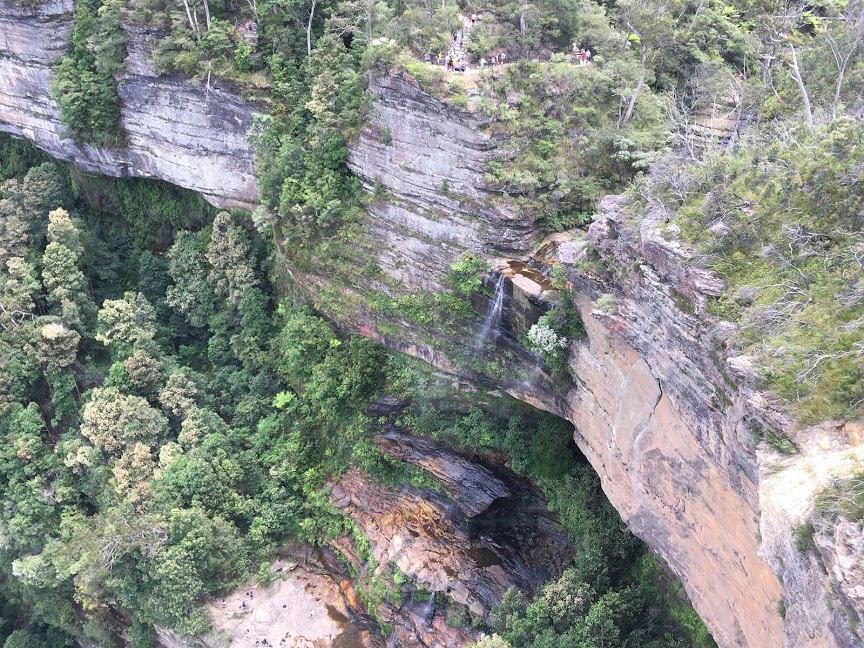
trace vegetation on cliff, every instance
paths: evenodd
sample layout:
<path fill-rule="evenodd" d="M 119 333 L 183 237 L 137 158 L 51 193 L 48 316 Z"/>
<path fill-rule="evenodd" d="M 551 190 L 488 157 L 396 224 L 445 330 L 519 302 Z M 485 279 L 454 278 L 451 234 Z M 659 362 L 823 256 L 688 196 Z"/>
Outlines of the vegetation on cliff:
<path fill-rule="evenodd" d="M 864 268 L 861 244 L 861 52 L 864 4 L 654 0 L 433 3 L 273 0 L 248 5 L 131 0 L 127 3 L 79 2 L 69 52 L 55 67 L 54 95 L 73 138 L 100 145 L 121 145 L 116 81 L 124 55 L 120 17 L 165 30 L 153 58 L 158 71 L 192 76 L 202 83 L 225 78 L 268 109 L 252 133 L 262 205 L 253 216 L 212 212 L 201 204 L 167 207 L 146 184 L 105 186 L 45 165 L 29 169 L 3 164 L 19 180 L 2 185 L 3 282 L 2 427 L 8 437 L 0 476 L 4 484 L 4 595 L 17 622 L 3 626 L 9 642 L 56 642 L 56 628 L 109 645 L 108 605 L 131 617 L 133 643 L 146 646 L 154 623 L 197 634 L 208 626 L 199 603 L 204 593 L 223 593 L 260 568 L 287 539 L 318 542 L 357 531 L 321 494 L 326 480 L 352 461 L 384 481 L 424 480 L 371 448 L 364 407 L 383 390 L 405 396 L 430 377 L 371 342 L 340 337 L 314 311 L 276 303 L 270 252 L 252 230 L 270 234 L 291 269 L 326 266 L 332 280 L 356 288 L 351 297 L 320 292 L 318 302 L 331 316 L 343 309 L 378 314 L 385 334 L 388 318 L 415 323 L 422 336 L 443 323 L 453 330 L 475 317 L 466 300 L 478 295 L 477 265 L 451 286 L 455 295 L 405 294 L 375 264 L 364 222 L 363 202 L 388 198 L 382 190 L 367 198 L 346 166 L 349 145 L 365 115 L 364 74 L 401 71 L 457 109 L 471 109 L 486 119 L 504 154 L 486 167 L 486 182 L 503 202 L 550 232 L 585 224 L 601 195 L 634 184 L 634 205 L 655 212 L 666 238 L 682 237 L 703 264 L 726 277 L 730 290 L 708 307 L 742 326 L 739 348 L 755 357 L 762 384 L 793 404 L 804 421 L 861 416 L 864 399 Z M 564 462 L 563 432 L 546 419 L 495 421 L 478 411 L 450 419 L 416 408 L 415 428 L 471 450 L 503 451 L 543 489 L 582 554 L 582 561 L 531 600 L 514 591 L 498 612 L 490 645 L 669 646 L 710 641 L 696 622 L 654 593 L 640 569 L 642 550 L 598 496 L 596 478 L 577 462 Z M 417 61 L 447 51 L 461 11 L 480 14 L 467 48 L 474 58 L 506 55 L 507 65 L 479 73 L 470 88 Z M 565 304 L 541 323 L 530 342 L 562 376 L 568 367 L 560 339 L 580 333 Z M 507 371 L 474 356 L 462 359 L 483 376 Z M 574 66 L 573 46 L 592 49 L 592 66 Z"/>
<path fill-rule="evenodd" d="M 123 146 L 125 139 L 120 122 L 120 102 L 115 75 L 123 66 L 126 55 L 124 30 L 120 26 L 120 3 L 115 0 L 81 0 L 76 2 L 73 27 L 70 37 L 69 52 L 55 62 L 51 90 L 60 110 L 60 119 L 67 127 L 73 139 L 78 142 L 111 147 Z"/>
<path fill-rule="evenodd" d="M 248 215 L 218 213 L 196 196 L 151 182 L 110 180 L 78 174 L 4 138 L 11 177 L 0 186 L 0 264 L 0 327 L 0 482 L 2 489 L 0 598 L 4 609 L 0 631 L 6 647 L 71 644 L 73 638 L 117 646 L 116 611 L 132 621 L 128 637 L 134 646 L 152 646 L 154 624 L 193 636 L 210 627 L 202 597 L 223 595 L 249 578 L 273 578 L 267 566 L 279 547 L 291 541 L 324 544 L 336 537 L 353 537 L 361 556 L 370 561 L 367 541 L 346 516 L 327 501 L 325 484 L 352 463 L 385 482 L 428 484 L 431 478 L 379 452 L 370 441 L 375 430 L 365 411 L 380 393 L 413 398 L 415 405 L 394 422 L 461 448 L 511 455 L 514 468 L 540 485 L 583 558 L 580 579 L 610 605 L 612 592 L 627 592 L 627 602 L 646 613 L 620 629 L 621 636 L 661 637 L 682 632 L 667 601 L 639 582 L 637 571 L 646 548 L 628 532 L 600 490 L 597 476 L 577 457 L 566 422 L 511 403 L 509 412 L 442 413 L 429 371 L 364 338 L 338 336 L 326 321 L 307 308 L 276 304 L 267 240 L 252 236 Z M 383 601 L 388 587 L 372 565 L 358 587 L 371 603 Z M 466 258 L 453 274 L 454 287 L 475 292 L 479 260 Z"/>
<path fill-rule="evenodd" d="M 679 228 L 681 238 L 698 250 L 699 262 L 721 274 L 729 283 L 729 290 L 709 307 L 722 318 L 740 322 L 743 335 L 735 342 L 752 357 L 762 385 L 794 404 L 796 411 L 804 421 L 861 417 L 864 412 L 864 255 L 861 182 L 864 159 L 864 130 L 856 120 L 845 116 L 813 130 L 806 126 L 778 125 L 777 130 L 766 135 L 750 134 L 730 153 L 715 153 L 698 163 L 657 169 L 639 190 Z"/>

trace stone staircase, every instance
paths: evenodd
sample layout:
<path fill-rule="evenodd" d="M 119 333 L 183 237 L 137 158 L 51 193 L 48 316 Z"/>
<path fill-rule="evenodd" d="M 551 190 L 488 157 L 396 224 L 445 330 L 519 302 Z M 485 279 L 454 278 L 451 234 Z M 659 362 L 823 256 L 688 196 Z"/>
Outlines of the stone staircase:
<path fill-rule="evenodd" d="M 464 33 L 464 38 L 453 43 L 451 43 L 450 53 L 455 63 L 457 63 L 464 57 L 466 63 L 468 62 L 467 47 L 467 43 L 471 28 L 471 23 L 470 19 L 460 14 L 460 19 L 463 25 Z"/>

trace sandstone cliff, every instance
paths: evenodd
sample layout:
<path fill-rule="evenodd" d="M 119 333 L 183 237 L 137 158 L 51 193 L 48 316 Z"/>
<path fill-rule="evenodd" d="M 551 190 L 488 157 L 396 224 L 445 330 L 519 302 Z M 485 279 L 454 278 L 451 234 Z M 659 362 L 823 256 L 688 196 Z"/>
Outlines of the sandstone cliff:
<path fill-rule="evenodd" d="M 14 6 L 6 0 L 0 0 L 0 130 L 28 139 L 56 158 L 71 162 L 85 171 L 124 177 L 143 177 L 161 179 L 198 192 L 218 207 L 254 208 L 258 196 L 253 173 L 253 156 L 246 139 L 252 120 L 252 109 L 239 97 L 227 91 L 177 78 L 157 76 L 149 62 L 154 40 L 159 36 L 144 29 L 127 29 L 129 57 L 118 88 L 122 103 L 122 125 L 128 136 L 128 148 L 108 149 L 76 144 L 66 137 L 56 104 L 49 95 L 52 62 L 64 53 L 72 24 L 73 0 L 48 0 L 35 9 Z"/>
<path fill-rule="evenodd" d="M 379 268 L 406 293 L 439 288 L 450 265 L 465 249 L 489 259 L 506 278 L 503 320 L 479 354 L 475 336 L 376 312 L 367 304 L 331 312 L 343 326 L 376 338 L 489 390 L 498 389 L 573 421 L 575 441 L 602 478 L 604 490 L 634 532 L 667 559 L 720 646 L 858 646 L 861 639 L 853 633 L 858 613 L 849 596 L 837 596 L 839 565 L 827 575 L 825 554 L 802 554 L 792 545 L 792 528 L 803 521 L 827 476 L 813 475 L 814 467 L 843 469 L 833 458 L 862 450 L 841 423 L 829 434 L 837 455 L 826 456 L 824 429 L 801 429 L 748 386 L 747 358 L 736 358 L 727 342 L 736 335 L 734 325 L 712 319 L 703 306 L 726 287 L 717 276 L 688 264 L 687 249 L 661 236 L 656 214 L 629 214 L 624 197 L 608 197 L 588 233 L 570 232 L 539 241 L 532 216 L 485 186 L 485 163 L 501 156 L 481 117 L 445 106 L 419 90 L 410 78 L 388 76 L 369 83 L 375 99 L 367 127 L 351 150 L 351 168 L 369 186 L 380 181 L 393 197 L 372 204 L 366 225 Z M 563 265 L 588 337 L 570 346 L 571 383 L 552 379 L 517 339 L 548 304 L 548 273 L 553 265 Z M 791 458 L 779 455 L 752 436 L 758 426 L 793 436 L 802 453 Z M 340 289 L 350 304 L 359 301 L 350 288 L 336 287 L 324 270 L 294 275 L 314 295 Z M 803 482 L 793 498 L 782 486 L 795 475 Z M 846 549 L 845 565 L 861 560 Z M 861 546 L 854 532 L 847 546 Z M 585 254 L 589 245 L 597 256 L 593 261 Z M 477 304 L 481 315 L 493 306 Z M 491 357 L 498 371 L 489 371 Z"/>
<path fill-rule="evenodd" d="M 725 347 L 735 327 L 706 316 L 704 302 L 724 287 L 716 277 L 688 265 L 686 251 L 658 234 L 656 215 L 628 215 L 624 199 L 608 198 L 589 233 L 571 233 L 540 242 L 534 219 L 484 183 L 484 169 L 500 152 L 482 117 L 439 103 L 402 75 L 371 79 L 373 103 L 369 124 L 351 149 L 350 166 L 369 188 L 379 181 L 389 194 L 367 209 L 364 246 L 385 276 L 346 284 L 326 266 L 292 275 L 313 296 L 328 294 L 319 304 L 341 325 L 426 360 L 453 376 L 458 388 L 500 390 L 573 421 L 575 440 L 601 476 L 605 491 L 633 531 L 666 558 L 721 646 L 858 646 L 855 618 L 863 613 L 860 584 L 861 528 L 838 524 L 839 543 L 817 539 L 818 550 L 803 554 L 793 547 L 791 529 L 808 516 L 815 492 L 861 456 L 861 433 L 844 423 L 800 429 L 749 387 L 748 363 Z M 231 93 L 155 75 L 149 64 L 148 32 L 129 32 L 129 61 L 119 86 L 129 149 L 116 151 L 79 147 L 64 139 L 55 104 L 47 97 L 51 61 L 62 53 L 71 24 L 71 0 L 48 0 L 37 10 L 21 9 L 0 0 L 0 129 L 27 138 L 51 154 L 89 170 L 115 175 L 155 177 L 195 190 L 220 206 L 252 206 L 257 198 L 246 136 L 253 111 Z M 360 297 L 369 286 L 406 294 L 444 288 L 447 268 L 466 250 L 488 258 L 506 278 L 504 312 L 489 341 L 455 331 L 377 313 Z M 589 333 L 587 340 L 570 345 L 573 382 L 553 381 L 537 359 L 518 343 L 518 337 L 548 304 L 548 288 L 541 276 L 554 264 L 564 265 L 574 301 Z M 753 440 L 754 424 L 780 430 L 793 437 L 800 454 L 786 458 Z M 369 517 L 348 495 L 337 500 L 363 524 Z M 399 557 L 392 538 L 375 550 Z M 584 252 L 590 244 L 598 255 L 592 270 Z M 349 306 L 336 308 L 332 295 L 340 295 Z M 477 303 L 481 315 L 492 305 Z M 495 596 L 482 600 L 484 612 Z"/>

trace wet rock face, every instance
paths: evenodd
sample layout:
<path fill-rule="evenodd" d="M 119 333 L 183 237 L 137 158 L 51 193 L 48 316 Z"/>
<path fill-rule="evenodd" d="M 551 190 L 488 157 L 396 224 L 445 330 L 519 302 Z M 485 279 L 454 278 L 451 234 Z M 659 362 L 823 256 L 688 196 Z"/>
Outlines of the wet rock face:
<path fill-rule="evenodd" d="M 461 510 L 445 497 L 431 490 L 408 487 L 396 490 L 375 482 L 357 469 L 352 469 L 332 488 L 331 501 L 349 515 L 369 539 L 373 556 L 380 566 L 392 563 L 428 591 L 444 595 L 468 607 L 473 614 L 486 618 L 512 585 L 531 592 L 547 580 L 558 576 L 572 557 L 572 549 L 555 522 L 537 513 L 545 509 L 545 503 L 529 492 L 520 498 L 509 498 L 468 522 Z"/>
<path fill-rule="evenodd" d="M 419 466 L 439 479 L 443 484 L 451 498 L 467 516 L 474 517 L 485 511 L 498 499 L 511 497 L 512 493 L 505 484 L 488 469 L 467 459 L 456 453 L 437 446 L 434 442 L 407 434 L 394 429 L 373 439 L 376 446 L 384 452 L 400 460 Z"/>
<path fill-rule="evenodd" d="M 226 208 L 253 208 L 259 201 L 253 171 L 253 155 L 245 137 L 252 123 L 252 110 L 238 95 L 202 83 L 195 85 L 180 77 L 157 77 L 149 62 L 154 44 L 159 35 L 144 29 L 131 27 L 127 29 L 128 54 L 126 69 L 118 85 L 122 106 L 121 123 L 128 136 L 127 149 L 108 149 L 76 144 L 66 137 L 65 128 L 59 121 L 59 110 L 49 95 L 52 62 L 65 52 L 72 25 L 73 0 L 47 0 L 35 10 L 14 6 L 6 0 L 0 0 L 0 130 L 29 140 L 56 158 L 71 162 L 85 171 L 123 177 L 144 177 L 164 180 L 198 192 L 215 205 Z"/>

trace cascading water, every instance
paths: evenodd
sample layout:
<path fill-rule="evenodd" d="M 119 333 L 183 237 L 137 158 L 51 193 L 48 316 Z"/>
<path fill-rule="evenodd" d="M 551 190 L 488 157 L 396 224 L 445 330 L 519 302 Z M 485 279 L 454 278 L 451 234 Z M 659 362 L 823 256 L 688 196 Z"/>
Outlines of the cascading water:
<path fill-rule="evenodd" d="M 500 323 L 504 297 L 505 276 L 500 273 L 495 285 L 493 304 L 478 334 L 475 344 L 475 348 L 482 349 L 486 339 L 492 331 L 496 330 Z"/>
<path fill-rule="evenodd" d="M 431 626 L 432 621 L 434 617 L 436 592 L 433 591 L 428 601 L 422 606 L 420 613 L 421 618 L 422 618 L 427 626 Z"/>

